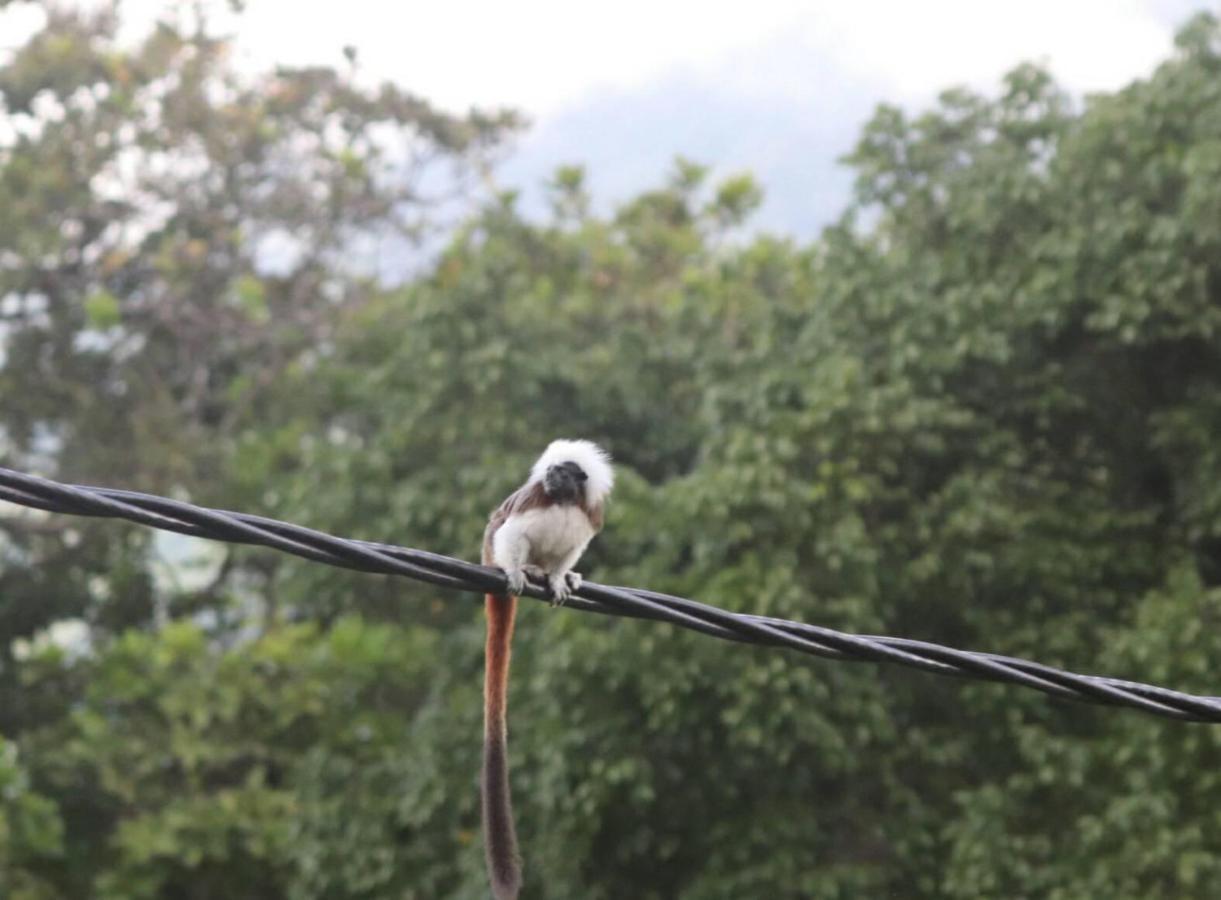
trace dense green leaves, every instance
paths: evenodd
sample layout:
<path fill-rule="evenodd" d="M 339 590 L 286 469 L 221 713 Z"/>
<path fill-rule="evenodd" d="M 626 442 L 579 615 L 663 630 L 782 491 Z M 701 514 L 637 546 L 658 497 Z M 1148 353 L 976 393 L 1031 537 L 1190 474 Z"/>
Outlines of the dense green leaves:
<path fill-rule="evenodd" d="M 422 272 L 392 291 L 351 275 L 339 259 L 368 209 L 390 215 L 368 178 L 380 154 L 360 137 L 367 119 L 406 121 L 464 160 L 509 121 L 447 119 L 395 92 L 366 97 L 331 72 L 294 73 L 246 88 L 232 107 L 192 93 L 171 111 L 170 147 L 210 146 L 200 171 L 238 179 L 237 219 L 199 176 L 172 186 L 180 210 L 108 277 L 104 256 L 66 270 L 48 322 L 29 303 L 31 281 L 71 231 L 35 225 L 52 198 L 99 203 L 71 166 L 34 166 L 21 141 L 0 157 L 0 216 L 23 216 L 3 290 L 25 302 L 0 375 L 10 458 L 167 492 L 184 483 L 200 496 L 351 535 L 474 557 L 484 518 L 552 436 L 589 436 L 611 447 L 620 469 L 608 527 L 582 565 L 591 578 L 689 594 L 734 609 L 956 644 L 1216 694 L 1221 644 L 1221 25 L 1204 15 L 1183 29 L 1175 55 L 1146 80 L 1078 106 L 1038 67 L 1017 68 L 993 99 L 954 89 L 921 115 L 880 108 L 848 160 L 859 176 L 856 202 L 814 245 L 738 233 L 760 194 L 746 175 L 713 184 L 702 166 L 680 159 L 663 182 L 605 217 L 593 214 L 579 166 L 555 173 L 550 220 L 529 222 L 508 195 L 489 199 Z M 14 897 L 485 897 L 476 810 L 482 618 L 471 598 L 238 549 L 210 556 L 191 542 L 158 542 L 155 555 L 199 558 L 168 580 L 144 537 L 119 525 L 5 518 L 0 609 L 0 874 Z M 1221 731 L 889 669 L 811 661 L 639 623 L 527 607 L 521 614 L 512 681 L 511 753 L 530 897 L 1210 897 L 1221 874 Z M 135 57 L 91 56 L 88 21 L 63 17 L 0 73 L 7 108 L 35 106 L 31 72 L 55 70 L 55 84 L 134 80 L 70 116 L 126 118 L 140 89 L 195 39 L 164 29 Z M 263 272 L 249 239 L 292 225 L 323 229 L 327 251 L 281 276 Z M 247 159 L 279 158 L 342 108 L 343 146 L 311 145 L 301 175 Z M 179 294 L 192 327 L 141 319 L 141 302 Z M 49 125 L 38 148 L 47 160 L 80 144 Z M 323 211 L 302 203 L 302 183 L 321 177 L 331 193 Z M 204 369 L 195 381 L 174 362 L 186 351 Z"/>
<path fill-rule="evenodd" d="M 169 4 L 161 22 L 139 40 L 121 40 L 116 12 L 31 2 L 42 13 L 43 27 L 0 59 L 0 458 L 7 465 L 89 482 L 182 491 L 205 503 L 241 505 L 258 496 L 261 456 L 249 444 L 296 440 L 304 426 L 289 408 L 280 415 L 269 394 L 290 373 L 306 369 L 335 331 L 335 316 L 364 302 L 373 290 L 371 264 L 359 266 L 359 244 L 373 236 L 405 253 L 430 227 L 433 190 L 451 196 L 517 121 L 511 114 L 449 116 L 391 85 L 362 88 L 351 74 L 319 68 L 242 76 L 231 67 L 227 42 L 213 35 L 203 15 L 209 4 Z M 61 618 L 80 617 L 104 632 L 147 623 L 172 603 L 163 591 L 153 604 L 148 538 L 86 523 L 62 529 L 0 514 L 0 732 L 19 725 L 24 712 L 8 646 Z M 223 577 L 200 597 L 178 598 L 189 607 L 228 605 Z M 226 565 L 223 575 L 258 580 L 264 567 Z M 398 141 L 408 142 L 426 163 L 406 165 Z"/>

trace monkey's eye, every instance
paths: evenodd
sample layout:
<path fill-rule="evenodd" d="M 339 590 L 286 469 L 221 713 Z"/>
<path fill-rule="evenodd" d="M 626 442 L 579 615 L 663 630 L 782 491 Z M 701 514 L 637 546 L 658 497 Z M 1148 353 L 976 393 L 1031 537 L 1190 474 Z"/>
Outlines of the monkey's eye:
<path fill-rule="evenodd" d="M 569 473 L 574 478 L 579 482 L 584 482 L 588 480 L 588 476 L 578 464 L 569 460 L 560 466 Z"/>

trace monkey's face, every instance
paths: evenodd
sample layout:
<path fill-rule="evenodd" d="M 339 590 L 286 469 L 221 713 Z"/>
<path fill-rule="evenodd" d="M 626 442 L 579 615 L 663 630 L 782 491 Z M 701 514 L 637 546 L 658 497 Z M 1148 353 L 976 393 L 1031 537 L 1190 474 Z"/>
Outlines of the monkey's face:
<path fill-rule="evenodd" d="M 544 490 L 549 498 L 559 504 L 577 503 L 582 496 L 588 476 L 578 464 L 570 461 L 549 466 L 544 478 Z"/>

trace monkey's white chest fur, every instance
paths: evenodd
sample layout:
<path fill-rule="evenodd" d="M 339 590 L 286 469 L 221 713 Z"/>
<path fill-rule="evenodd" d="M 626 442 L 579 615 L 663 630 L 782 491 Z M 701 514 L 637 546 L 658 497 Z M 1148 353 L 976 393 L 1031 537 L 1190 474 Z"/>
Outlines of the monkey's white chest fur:
<path fill-rule="evenodd" d="M 596 532 L 587 514 L 576 505 L 555 505 L 512 515 L 493 535 L 493 557 L 496 565 L 508 571 L 520 568 L 525 565 L 536 565 L 553 574 L 560 574 L 573 566 Z"/>

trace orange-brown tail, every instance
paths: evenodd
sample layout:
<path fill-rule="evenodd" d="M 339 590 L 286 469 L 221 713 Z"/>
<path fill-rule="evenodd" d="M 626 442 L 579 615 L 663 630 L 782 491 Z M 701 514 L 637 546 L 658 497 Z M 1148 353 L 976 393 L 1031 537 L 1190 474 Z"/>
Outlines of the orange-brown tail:
<path fill-rule="evenodd" d="M 508 671 L 517 597 L 488 594 L 485 600 L 487 627 L 485 686 L 485 725 L 482 779 L 482 812 L 484 843 L 488 870 L 494 897 L 498 900 L 516 900 L 521 884 L 521 866 L 513 817 L 508 776 L 506 714 Z"/>

